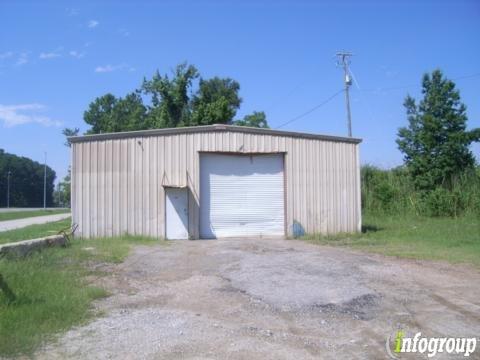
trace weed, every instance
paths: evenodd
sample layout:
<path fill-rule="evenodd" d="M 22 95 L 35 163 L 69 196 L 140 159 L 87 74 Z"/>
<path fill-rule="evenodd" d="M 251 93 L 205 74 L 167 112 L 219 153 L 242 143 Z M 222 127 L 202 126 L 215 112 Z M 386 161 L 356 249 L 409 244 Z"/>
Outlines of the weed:
<path fill-rule="evenodd" d="M 32 355 L 36 348 L 43 342 L 54 339 L 56 335 L 72 327 L 86 322 L 98 313 L 93 312 L 91 302 L 109 295 L 107 291 L 88 282 L 89 275 L 102 276 L 106 273 L 95 269 L 95 264 L 104 263 L 117 263 L 123 261 L 132 246 L 138 244 L 158 244 L 163 242 L 152 238 L 133 236 L 123 236 L 106 239 L 74 239 L 68 248 L 50 248 L 21 259 L 12 260 L 0 259 L 0 272 L 17 298 L 13 301 L 0 292 L 0 356 Z"/>

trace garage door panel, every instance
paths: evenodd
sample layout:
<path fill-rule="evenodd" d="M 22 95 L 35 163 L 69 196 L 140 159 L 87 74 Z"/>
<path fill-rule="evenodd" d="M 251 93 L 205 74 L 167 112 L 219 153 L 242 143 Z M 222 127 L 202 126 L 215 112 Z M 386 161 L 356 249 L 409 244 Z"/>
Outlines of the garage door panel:
<path fill-rule="evenodd" d="M 249 156 L 217 154 L 201 154 L 201 189 L 200 204 L 201 212 L 200 231 L 201 237 L 210 238 L 218 237 L 241 236 L 284 235 L 284 202 L 283 155 L 253 155 Z"/>

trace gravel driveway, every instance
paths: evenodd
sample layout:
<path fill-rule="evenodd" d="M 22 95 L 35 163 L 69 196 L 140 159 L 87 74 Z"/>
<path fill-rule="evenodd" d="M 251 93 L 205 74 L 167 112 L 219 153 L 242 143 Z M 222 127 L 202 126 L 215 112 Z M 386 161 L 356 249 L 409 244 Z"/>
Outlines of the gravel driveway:
<path fill-rule="evenodd" d="M 387 359 L 385 347 L 387 337 L 402 329 L 409 333 L 421 331 L 423 336 L 479 337 L 480 331 L 480 272 L 466 267 L 394 259 L 337 248 L 318 246 L 294 240 L 268 239 L 231 239 L 225 240 L 171 242 L 168 246 L 138 247 L 123 264 L 105 268 L 112 273 L 100 280 L 114 295 L 95 304 L 106 314 L 85 326 L 74 329 L 36 354 L 37 358 L 128 359 Z M 475 358 L 480 352 L 478 348 L 469 358 Z M 446 359 L 441 353 L 434 359 Z"/>

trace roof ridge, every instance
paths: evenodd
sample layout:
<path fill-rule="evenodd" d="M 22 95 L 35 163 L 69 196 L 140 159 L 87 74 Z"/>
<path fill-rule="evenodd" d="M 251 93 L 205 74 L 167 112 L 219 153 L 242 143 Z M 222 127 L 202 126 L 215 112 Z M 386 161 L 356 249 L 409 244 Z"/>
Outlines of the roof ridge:
<path fill-rule="evenodd" d="M 139 137 L 169 135 L 189 133 L 198 133 L 214 131 L 228 131 L 276 136 L 303 138 L 315 139 L 327 141 L 345 142 L 358 144 L 362 141 L 361 139 L 338 136 L 316 134 L 281 130 L 242 126 L 225 124 L 215 124 L 209 125 L 170 128 L 142 130 L 133 131 L 95 134 L 68 137 L 69 141 L 73 143 L 88 141 L 96 141 L 112 139 Z"/>

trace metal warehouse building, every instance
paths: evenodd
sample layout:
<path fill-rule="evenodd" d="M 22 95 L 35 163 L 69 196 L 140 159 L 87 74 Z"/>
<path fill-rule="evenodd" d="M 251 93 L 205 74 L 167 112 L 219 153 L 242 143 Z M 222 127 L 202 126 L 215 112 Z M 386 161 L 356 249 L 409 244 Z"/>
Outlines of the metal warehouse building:
<path fill-rule="evenodd" d="M 326 234 L 361 231 L 359 139 L 328 136 L 225 125 L 203 126 L 81 136 L 69 138 L 72 144 L 72 221 L 78 225 L 77 234 L 82 237 L 111 236 L 126 234 L 139 234 L 172 239 L 190 239 L 244 236 L 293 236 L 305 233 L 321 233 Z"/>

